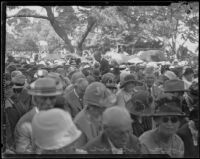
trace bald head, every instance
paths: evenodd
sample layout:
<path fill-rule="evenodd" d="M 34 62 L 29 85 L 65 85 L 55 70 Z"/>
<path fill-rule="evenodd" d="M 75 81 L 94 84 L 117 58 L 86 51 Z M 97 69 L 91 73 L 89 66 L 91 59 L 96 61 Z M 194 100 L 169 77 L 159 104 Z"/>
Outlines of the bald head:
<path fill-rule="evenodd" d="M 126 108 L 124 108 L 117 106 L 113 106 L 115 107 L 107 108 L 104 112 L 102 118 L 103 125 L 115 127 L 122 127 L 128 125 L 132 123 L 132 120 L 128 111 Z"/>

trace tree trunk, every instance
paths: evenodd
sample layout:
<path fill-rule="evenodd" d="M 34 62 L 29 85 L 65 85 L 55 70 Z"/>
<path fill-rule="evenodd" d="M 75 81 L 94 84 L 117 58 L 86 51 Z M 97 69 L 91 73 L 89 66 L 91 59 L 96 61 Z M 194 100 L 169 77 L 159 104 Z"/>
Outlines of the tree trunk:
<path fill-rule="evenodd" d="M 51 8 L 50 6 L 44 6 L 44 8 L 45 8 L 47 12 L 47 16 L 49 17 L 49 20 L 56 33 L 63 39 L 65 43 L 68 47 L 68 48 L 72 54 L 73 52 L 74 54 L 74 47 L 72 45 L 70 40 L 69 40 L 67 35 L 64 29 L 64 28 L 61 27 L 57 21 L 56 21 Z"/>
<path fill-rule="evenodd" d="M 84 34 L 83 34 L 81 39 L 79 43 L 78 44 L 77 49 L 77 53 L 80 55 L 82 55 L 82 47 L 85 40 L 92 29 L 96 22 L 96 19 L 92 18 L 94 17 L 89 17 L 88 19 L 88 23 L 87 28 Z"/>

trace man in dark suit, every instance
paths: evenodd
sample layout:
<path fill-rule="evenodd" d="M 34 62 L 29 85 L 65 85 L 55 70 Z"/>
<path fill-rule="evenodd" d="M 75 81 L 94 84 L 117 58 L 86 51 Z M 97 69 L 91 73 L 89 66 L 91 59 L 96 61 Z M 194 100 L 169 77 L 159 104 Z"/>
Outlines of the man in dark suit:
<path fill-rule="evenodd" d="M 77 80 L 75 84 L 73 89 L 72 89 L 67 93 L 64 95 L 65 100 L 64 109 L 68 111 L 71 115 L 73 119 L 83 108 L 83 106 L 82 99 L 83 101 L 83 96 L 88 85 L 88 83 L 87 79 L 83 78 L 81 78 Z"/>
<path fill-rule="evenodd" d="M 84 149 L 90 154 L 148 154 L 149 152 L 147 148 L 139 142 L 138 138 L 132 134 L 132 130 L 131 123 L 132 121 L 130 116 L 127 110 L 118 106 L 113 106 L 115 107 L 107 108 L 105 111 L 102 118 L 103 128 L 102 134 L 101 134 L 92 140 L 84 146 Z"/>

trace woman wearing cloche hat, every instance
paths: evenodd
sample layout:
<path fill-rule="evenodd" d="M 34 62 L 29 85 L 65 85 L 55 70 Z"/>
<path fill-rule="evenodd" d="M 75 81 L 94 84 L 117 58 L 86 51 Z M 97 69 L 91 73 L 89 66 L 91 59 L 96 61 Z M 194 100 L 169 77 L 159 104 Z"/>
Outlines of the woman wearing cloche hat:
<path fill-rule="evenodd" d="M 180 101 L 178 98 L 170 95 L 163 95 L 161 98 L 156 101 L 156 106 L 155 113 L 152 114 L 153 118 L 157 125 L 155 129 L 144 132 L 139 138 L 140 141 L 148 147 L 152 155 L 153 154 L 167 154 L 171 157 L 183 157 L 184 153 L 184 144 L 182 140 L 179 136 L 176 135 L 176 131 L 177 131 L 180 125 L 180 121 L 183 116 L 185 116 L 185 114 L 181 112 Z"/>

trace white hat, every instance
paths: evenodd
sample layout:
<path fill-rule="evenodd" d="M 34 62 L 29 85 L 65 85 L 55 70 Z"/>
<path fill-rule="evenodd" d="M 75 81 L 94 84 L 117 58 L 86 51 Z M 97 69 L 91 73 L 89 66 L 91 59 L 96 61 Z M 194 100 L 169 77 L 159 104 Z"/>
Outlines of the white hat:
<path fill-rule="evenodd" d="M 68 145 L 72 143 L 78 139 L 81 135 L 81 131 L 77 129 L 77 128 L 73 122 L 71 117 L 69 113 L 68 112 L 61 109 L 55 108 L 45 111 L 41 111 L 35 115 L 32 121 L 32 130 L 33 140 L 37 146 L 45 150 L 48 150 L 59 149 Z"/>

